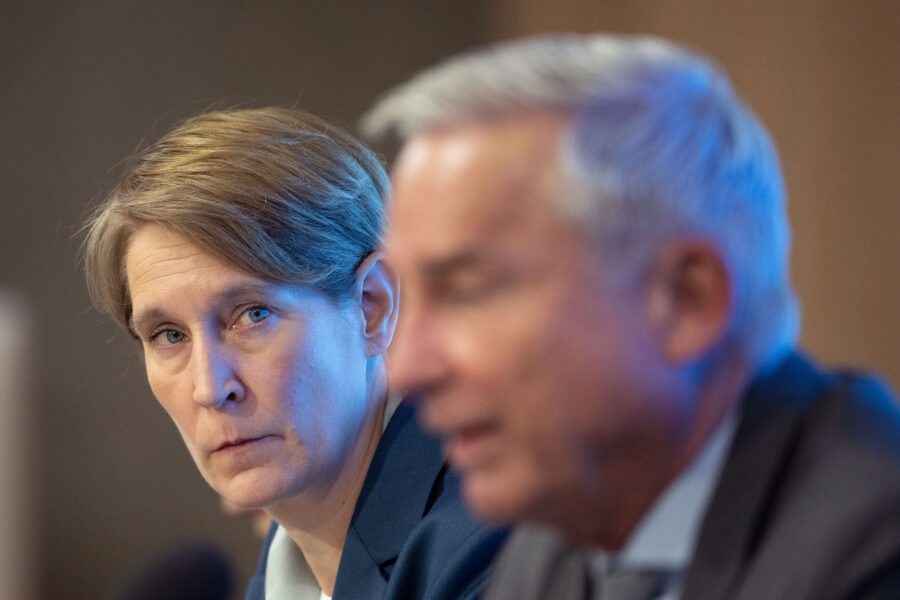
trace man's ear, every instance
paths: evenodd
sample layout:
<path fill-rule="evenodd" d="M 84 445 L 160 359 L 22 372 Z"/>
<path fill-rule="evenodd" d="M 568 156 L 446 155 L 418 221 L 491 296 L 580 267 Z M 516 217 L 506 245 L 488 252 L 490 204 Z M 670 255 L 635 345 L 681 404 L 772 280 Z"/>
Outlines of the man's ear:
<path fill-rule="evenodd" d="M 657 255 L 650 272 L 648 307 L 651 322 L 658 334 L 665 358 L 674 363 L 688 363 L 701 358 L 723 339 L 731 324 L 733 312 L 733 292 L 730 269 L 721 251 L 708 241 L 688 239 L 667 243 Z"/>
<path fill-rule="evenodd" d="M 381 252 L 370 252 L 357 269 L 357 280 L 355 294 L 355 300 L 362 311 L 364 322 L 364 335 L 366 339 L 366 355 L 370 358 L 384 352 L 391 342 L 397 322 L 399 299 L 399 282 L 396 271 Z"/>

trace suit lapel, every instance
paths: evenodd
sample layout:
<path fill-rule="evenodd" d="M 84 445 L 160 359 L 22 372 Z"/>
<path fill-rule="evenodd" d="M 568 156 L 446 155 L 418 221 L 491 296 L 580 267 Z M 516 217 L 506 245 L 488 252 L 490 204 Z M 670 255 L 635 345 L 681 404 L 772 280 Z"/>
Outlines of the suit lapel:
<path fill-rule="evenodd" d="M 248 587 L 245 596 L 244 600 L 263 600 L 265 596 L 265 577 L 268 559 L 268 554 L 276 532 L 278 528 L 278 524 L 273 521 L 270 526 L 267 534 L 262 546 L 255 573 L 248 583 Z"/>
<path fill-rule="evenodd" d="M 403 401 L 397 408 L 381 439 L 368 471 L 351 523 L 343 550 L 333 597 L 348 600 L 355 597 L 370 598 L 381 597 L 387 584 L 386 577 L 397 558 L 405 542 L 428 509 L 433 486 L 444 465 L 439 442 L 425 434 L 415 423 L 413 409 Z"/>
<path fill-rule="evenodd" d="M 771 374 L 756 381 L 749 389 L 742 402 L 743 415 L 729 456 L 701 527 L 695 552 L 685 578 L 682 597 L 686 599 L 714 600 L 732 598 L 746 562 L 753 552 L 763 530 L 801 431 L 804 411 L 824 387 L 824 378 L 801 356 L 792 354 Z"/>
<path fill-rule="evenodd" d="M 497 559 L 489 588 L 485 595 L 485 600 L 538 600 L 550 598 L 557 600 L 584 600 L 590 597 L 590 588 L 586 554 L 565 541 L 563 537 L 553 530 L 533 525 L 521 525 L 514 530 Z"/>

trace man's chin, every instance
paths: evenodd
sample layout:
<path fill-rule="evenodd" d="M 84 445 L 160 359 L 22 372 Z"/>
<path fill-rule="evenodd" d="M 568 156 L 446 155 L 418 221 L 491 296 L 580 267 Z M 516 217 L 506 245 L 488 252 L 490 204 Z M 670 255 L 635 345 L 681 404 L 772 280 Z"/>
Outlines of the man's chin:
<path fill-rule="evenodd" d="M 469 509 L 479 518 L 491 524 L 501 526 L 512 524 L 517 522 L 535 520 L 537 509 L 540 504 L 533 488 L 489 472 L 478 470 L 471 470 L 463 473 L 463 495 Z"/>

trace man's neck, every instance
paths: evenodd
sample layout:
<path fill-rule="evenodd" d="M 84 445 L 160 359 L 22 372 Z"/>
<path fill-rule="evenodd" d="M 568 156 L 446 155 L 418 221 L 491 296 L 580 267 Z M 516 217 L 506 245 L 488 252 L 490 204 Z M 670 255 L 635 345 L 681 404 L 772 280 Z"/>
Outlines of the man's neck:
<path fill-rule="evenodd" d="M 699 392 L 692 426 L 685 437 L 680 451 L 674 461 L 667 479 L 666 486 L 672 481 L 693 461 L 725 419 L 738 407 L 750 381 L 750 370 L 746 360 L 742 357 L 730 355 L 721 355 L 712 367 Z"/>
<path fill-rule="evenodd" d="M 631 464 L 619 466 L 614 470 L 622 476 L 618 481 L 607 482 L 607 489 L 625 490 L 621 495 L 611 496 L 603 490 L 598 490 L 594 499 L 584 498 L 594 505 L 575 507 L 567 511 L 567 515 L 597 515 L 593 523 L 589 519 L 571 522 L 571 527 L 564 530 L 571 541 L 587 547 L 615 552 L 623 548 L 642 519 L 675 480 L 697 457 L 723 422 L 738 406 L 749 382 L 749 369 L 745 361 L 737 357 L 720 355 L 715 365 L 710 365 L 697 389 L 692 403 L 695 408 L 685 429 L 669 441 L 663 440 L 648 443 L 642 456 L 630 456 Z"/>

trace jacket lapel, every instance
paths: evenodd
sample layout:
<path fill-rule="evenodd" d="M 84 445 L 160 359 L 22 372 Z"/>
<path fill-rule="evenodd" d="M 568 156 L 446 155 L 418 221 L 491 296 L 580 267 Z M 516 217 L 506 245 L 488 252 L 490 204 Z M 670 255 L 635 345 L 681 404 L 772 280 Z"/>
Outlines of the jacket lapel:
<path fill-rule="evenodd" d="M 381 597 L 387 584 L 387 577 L 405 542 L 430 506 L 433 485 L 444 466 L 440 443 L 427 435 L 415 424 L 413 409 L 404 401 L 398 406 L 381 439 L 368 471 L 348 532 L 343 550 L 334 592 L 335 599 L 349 600 L 355 597 L 368 598 Z"/>
<path fill-rule="evenodd" d="M 570 544 L 559 534 L 551 529 L 527 524 L 518 527 L 513 531 L 495 563 L 494 573 L 484 600 L 538 600 L 551 598 L 555 600 L 585 600 L 591 597 L 586 553 Z"/>
<path fill-rule="evenodd" d="M 744 566 L 756 547 L 783 479 L 785 469 L 800 437 L 805 410 L 824 387 L 825 380 L 808 361 L 793 353 L 774 372 L 752 384 L 742 402 L 743 415 L 727 461 L 703 522 L 692 561 L 686 574 L 682 597 L 687 599 L 715 600 L 733 598 Z"/>

